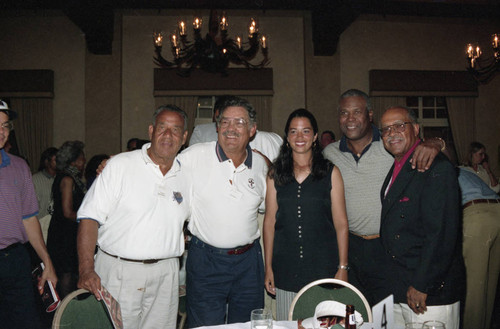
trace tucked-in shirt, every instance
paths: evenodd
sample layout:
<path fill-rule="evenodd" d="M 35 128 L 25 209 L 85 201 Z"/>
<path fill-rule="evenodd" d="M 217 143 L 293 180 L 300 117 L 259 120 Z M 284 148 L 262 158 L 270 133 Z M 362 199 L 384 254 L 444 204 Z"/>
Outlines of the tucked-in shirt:
<path fill-rule="evenodd" d="M 267 165 L 263 157 L 253 151 L 247 145 L 247 159 L 236 168 L 232 160 L 228 158 L 217 142 L 210 142 L 193 145 L 180 154 L 179 158 L 184 167 L 185 171 L 190 177 L 193 184 L 192 211 L 189 227 L 190 232 L 204 242 L 219 248 L 231 248 L 248 244 L 252 242 L 260 236 L 257 219 L 258 210 L 262 205 L 265 198 Z"/>
<path fill-rule="evenodd" d="M 111 254 L 132 259 L 152 259 L 176 257 L 181 256 L 184 250 L 183 227 L 184 221 L 189 217 L 190 191 L 190 184 L 187 178 L 182 175 L 183 167 L 179 160 L 175 159 L 172 166 L 165 176 L 161 171 L 159 165 L 155 164 L 147 154 L 147 149 L 152 145 L 148 143 L 140 150 L 122 153 L 110 159 L 102 173 L 96 180 L 86 195 L 77 215 L 79 221 L 83 219 L 92 219 L 97 221 L 100 225 L 98 232 L 98 244 L 100 248 Z"/>
<path fill-rule="evenodd" d="M 54 177 L 49 174 L 44 170 L 43 170 L 34 174 L 32 178 L 33 183 L 38 202 L 39 208 L 39 218 L 42 218 L 49 214 L 48 208 L 51 198 L 52 185 L 54 181 Z"/>
<path fill-rule="evenodd" d="M 381 205 L 380 198 L 380 191 L 387 175 L 395 159 L 385 149 L 381 140 L 379 130 L 374 126 L 372 126 L 372 142 L 365 149 L 359 157 L 351 152 L 347 146 L 347 141 L 344 135 L 340 140 L 325 147 L 323 152 L 324 156 L 338 167 L 342 175 L 344 182 L 347 215 L 349 224 L 349 230 L 357 234 L 364 235 L 379 234 L 380 224 Z"/>
<path fill-rule="evenodd" d="M 468 202 L 472 200 L 483 199 L 500 199 L 500 198 L 480 177 L 466 169 L 460 168 L 459 173 L 458 179 L 461 191 L 462 199 L 462 205 L 464 205 Z"/>
<path fill-rule="evenodd" d="M 15 243 L 26 243 L 28 239 L 22 220 L 30 218 L 38 214 L 38 205 L 34 189 L 31 178 L 31 174 L 28 166 L 23 159 L 7 153 L 2 149 L 0 151 L 1 155 L 0 174 L 0 208 L 1 212 L 0 221 L 0 249 L 5 248 Z"/>

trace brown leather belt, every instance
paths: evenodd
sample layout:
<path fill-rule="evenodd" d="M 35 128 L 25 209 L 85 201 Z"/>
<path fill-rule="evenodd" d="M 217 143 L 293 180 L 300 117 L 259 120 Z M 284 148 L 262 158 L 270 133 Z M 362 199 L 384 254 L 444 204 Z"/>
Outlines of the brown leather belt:
<path fill-rule="evenodd" d="M 202 248 L 206 248 L 212 252 L 220 254 L 237 255 L 243 254 L 244 253 L 251 249 L 255 244 L 256 243 L 258 243 L 257 240 L 249 244 L 232 248 L 218 248 L 210 245 L 204 242 L 195 236 L 192 236 L 190 243 L 194 244 Z"/>
<path fill-rule="evenodd" d="M 380 237 L 380 235 L 379 234 L 367 235 L 361 235 L 353 232 L 349 232 L 352 234 L 358 237 L 362 238 L 366 240 L 370 240 L 375 239 Z"/>
<path fill-rule="evenodd" d="M 126 261 L 139 263 L 148 264 L 154 264 L 165 259 L 167 258 L 159 259 L 151 259 L 139 260 L 126 258 L 117 256 L 109 253 L 101 249 L 100 250 L 105 254 L 118 259 Z"/>
<path fill-rule="evenodd" d="M 477 204 L 485 203 L 489 203 L 493 204 L 500 203 L 500 199 L 474 199 L 476 200 L 472 200 L 464 204 L 463 209 L 464 209 L 472 205 Z"/>

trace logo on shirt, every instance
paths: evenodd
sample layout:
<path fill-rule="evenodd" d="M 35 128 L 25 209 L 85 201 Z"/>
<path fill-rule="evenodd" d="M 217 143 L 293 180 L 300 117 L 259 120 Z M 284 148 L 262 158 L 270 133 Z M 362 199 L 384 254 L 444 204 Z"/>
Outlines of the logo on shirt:
<path fill-rule="evenodd" d="M 183 197 L 181 193 L 182 192 L 173 192 L 173 197 L 175 201 L 179 204 L 182 203 L 183 199 Z"/>
<path fill-rule="evenodd" d="M 253 178 L 249 178 L 248 181 L 248 186 L 252 189 L 256 188 L 255 187 L 255 182 Z"/>

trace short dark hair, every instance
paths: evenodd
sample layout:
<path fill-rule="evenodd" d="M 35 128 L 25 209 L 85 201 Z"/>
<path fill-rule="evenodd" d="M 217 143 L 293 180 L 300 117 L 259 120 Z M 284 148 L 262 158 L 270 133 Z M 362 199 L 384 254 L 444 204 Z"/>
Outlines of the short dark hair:
<path fill-rule="evenodd" d="M 367 112 L 372 111 L 372 107 L 370 99 L 368 95 L 364 92 L 360 90 L 356 89 L 349 89 L 342 94 L 339 99 L 339 104 L 343 99 L 351 97 L 361 97 L 365 100 L 366 104 L 366 108 Z"/>
<path fill-rule="evenodd" d="M 132 138 L 128 140 L 127 145 L 127 150 L 129 151 L 137 149 L 137 143 L 139 142 L 139 138 Z M 131 146 L 132 143 L 136 143 L 136 146 L 134 147 Z"/>
<path fill-rule="evenodd" d="M 326 130 L 322 132 L 321 136 L 325 134 L 329 134 L 331 136 L 332 140 L 335 140 L 336 137 L 333 131 L 329 130 Z"/>
<path fill-rule="evenodd" d="M 153 119 L 152 124 L 155 126 L 158 115 L 164 111 L 168 111 L 178 113 L 183 118 L 184 122 L 184 131 L 188 130 L 187 129 L 188 121 L 188 117 L 185 111 L 184 111 L 177 106 L 175 105 L 170 104 L 166 104 L 166 105 L 159 106 L 155 111 L 153 115 Z"/>
<path fill-rule="evenodd" d="M 256 118 L 257 114 L 252 104 L 245 99 L 241 98 L 237 96 L 224 96 L 223 100 L 220 103 L 220 105 L 218 105 L 219 113 L 217 117 L 217 121 L 219 121 L 223 114 L 225 110 L 229 107 L 241 107 L 245 108 L 248 114 L 251 124 L 256 124 Z"/>
<path fill-rule="evenodd" d="M 46 161 L 48 161 L 50 162 L 52 158 L 53 157 L 57 155 L 58 149 L 54 147 L 50 147 L 48 148 L 42 152 L 40 159 L 39 168 L 38 166 L 38 171 L 42 171 L 43 170 L 47 167 L 46 165 Z"/>

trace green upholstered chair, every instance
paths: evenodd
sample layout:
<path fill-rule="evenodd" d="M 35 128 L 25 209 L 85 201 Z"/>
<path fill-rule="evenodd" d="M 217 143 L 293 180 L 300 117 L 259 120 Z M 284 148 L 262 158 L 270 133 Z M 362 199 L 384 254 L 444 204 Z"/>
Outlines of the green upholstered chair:
<path fill-rule="evenodd" d="M 57 329 L 61 328 L 68 329 L 76 328 L 81 329 L 113 329 L 113 326 L 103 303 L 97 300 L 93 294 L 84 289 L 79 289 L 66 296 L 61 302 L 54 316 L 52 325 L 52 329 Z"/>
<path fill-rule="evenodd" d="M 305 319 L 314 316 L 316 305 L 322 301 L 329 300 L 337 301 L 347 305 L 348 304 L 354 305 L 356 311 L 358 311 L 363 317 L 364 322 L 373 322 L 372 312 L 368 302 L 361 292 L 357 288 L 350 284 L 341 280 L 335 279 L 320 279 L 305 286 L 300 290 L 292 302 L 289 312 L 288 320 L 292 320 Z"/>

